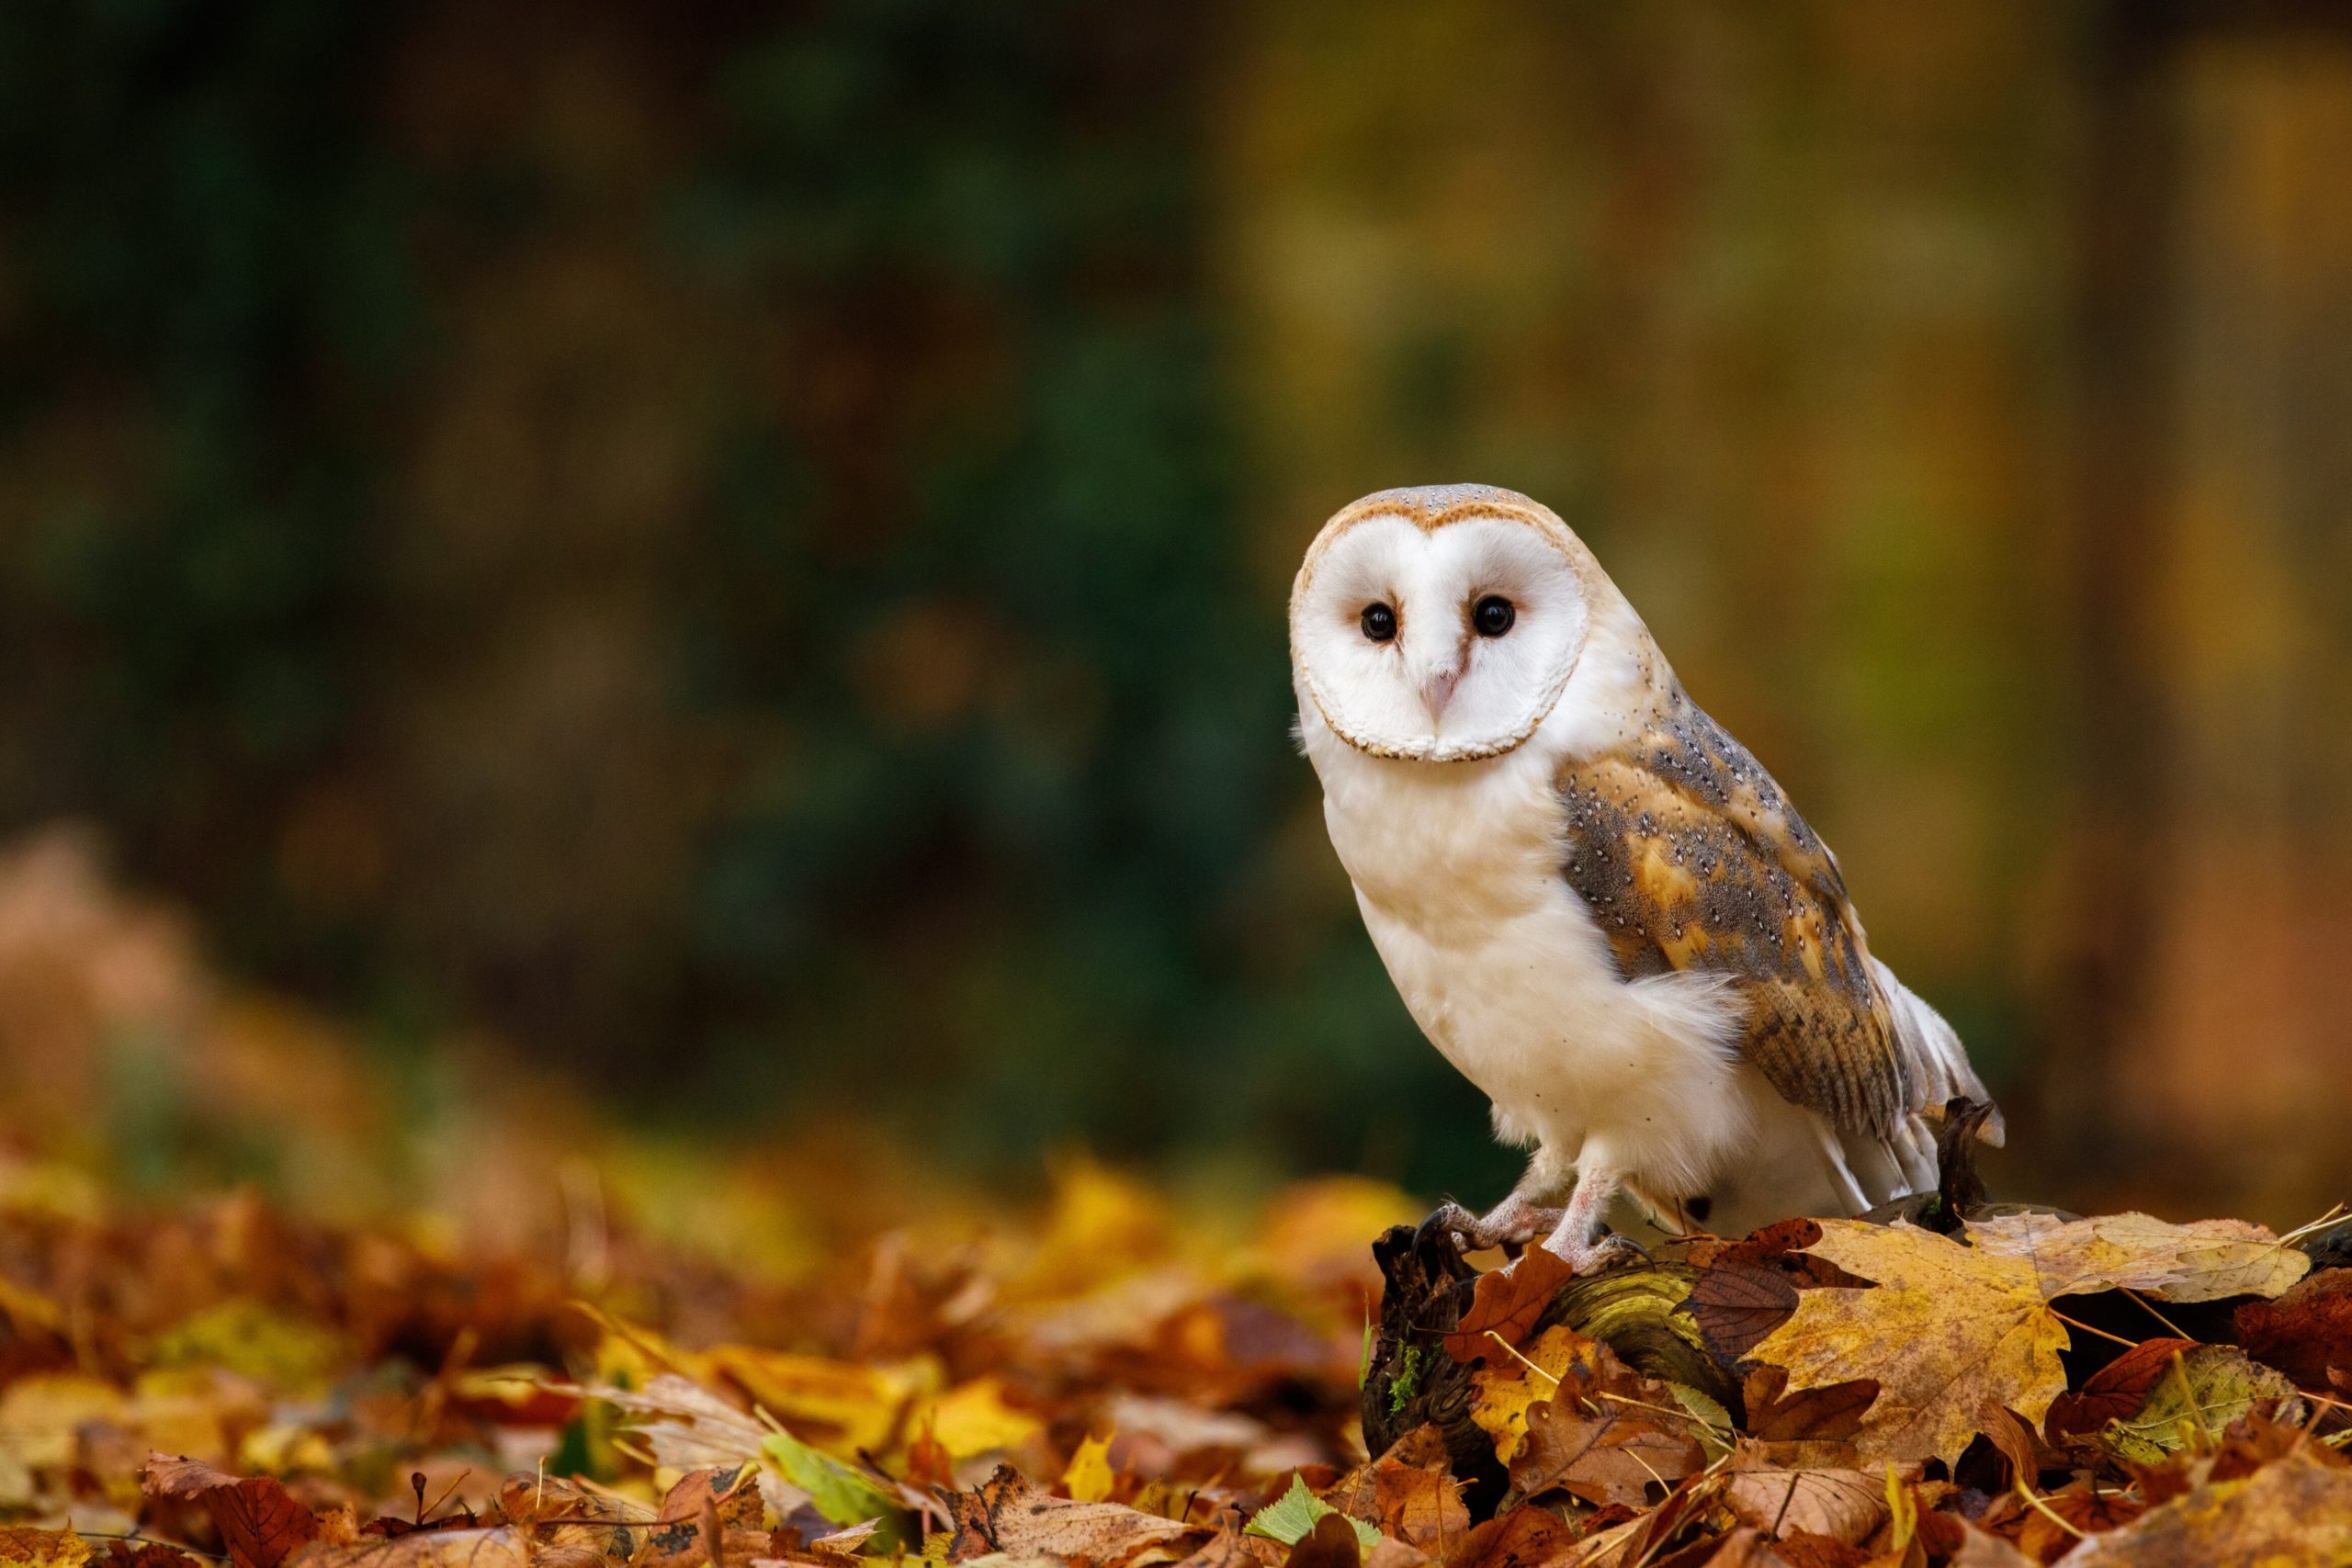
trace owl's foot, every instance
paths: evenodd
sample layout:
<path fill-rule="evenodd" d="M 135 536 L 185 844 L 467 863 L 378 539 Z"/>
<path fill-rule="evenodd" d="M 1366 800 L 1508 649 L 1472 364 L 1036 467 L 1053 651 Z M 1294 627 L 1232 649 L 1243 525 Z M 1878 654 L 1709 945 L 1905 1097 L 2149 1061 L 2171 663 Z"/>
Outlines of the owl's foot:
<path fill-rule="evenodd" d="M 1555 1233 L 1544 1243 L 1544 1248 L 1563 1259 L 1577 1278 L 1593 1275 L 1613 1268 L 1652 1261 L 1645 1249 L 1624 1236 L 1610 1234 L 1594 1240 L 1582 1240 Z"/>
<path fill-rule="evenodd" d="M 1464 1252 L 1476 1251 L 1502 1246 L 1522 1244 L 1551 1234 L 1561 1224 L 1566 1211 L 1558 1208 L 1546 1208 L 1513 1198 L 1509 1199 L 1483 1217 L 1449 1200 L 1443 1203 L 1423 1223 L 1452 1235 Z"/>

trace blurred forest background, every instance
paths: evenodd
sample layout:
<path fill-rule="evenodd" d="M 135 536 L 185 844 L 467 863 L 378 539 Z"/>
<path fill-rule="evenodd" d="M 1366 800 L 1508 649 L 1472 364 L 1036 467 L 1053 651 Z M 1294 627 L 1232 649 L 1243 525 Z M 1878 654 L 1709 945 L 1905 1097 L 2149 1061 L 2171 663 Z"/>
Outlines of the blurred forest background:
<path fill-rule="evenodd" d="M 1669 5 L 835 0 L 775 7 L 96 0 L 0 8 L 0 1100 L 22 1126 L 72 1120 L 131 1168 L 305 1179 L 287 1129 L 361 1091 L 227 1043 L 336 1026 L 415 1121 L 484 1091 L 448 1066 L 481 1037 L 644 1124 L 754 1141 L 865 1126 L 936 1163 L 1017 1169 L 1058 1145 L 1265 1173 L 1342 1167 L 1488 1201 L 1510 1177 L 1474 1094 L 1418 1039 L 1362 932 L 1288 727 L 1283 595 L 1320 519 L 1374 487 L 1477 479 L 1545 499 L 1590 540 L 1704 704 L 1771 766 L 1841 856 L 1877 950 L 1956 1021 L 2012 1111 L 2011 1185 L 2080 1209 L 2120 1201 L 2292 1222 L 2352 1182 L 2352 9 L 2315 4 Z"/>

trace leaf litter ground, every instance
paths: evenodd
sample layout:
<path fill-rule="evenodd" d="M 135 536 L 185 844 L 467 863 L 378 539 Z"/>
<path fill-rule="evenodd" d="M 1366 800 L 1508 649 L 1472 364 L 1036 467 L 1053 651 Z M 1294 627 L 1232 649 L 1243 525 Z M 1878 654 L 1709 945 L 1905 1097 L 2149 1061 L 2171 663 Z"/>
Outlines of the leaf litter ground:
<path fill-rule="evenodd" d="M 1697 1240 L 1599 1280 L 1571 1280 L 1542 1253 L 1480 1273 L 1404 1226 L 1367 1247 L 1399 1201 L 1370 1183 L 1324 1182 L 1281 1194 L 1255 1236 L 1206 1256 L 1153 1192 L 1078 1162 L 1032 1225 L 951 1245 L 901 1234 L 873 1238 L 787 1288 L 733 1278 L 616 1232 L 592 1281 L 571 1262 L 452 1252 L 428 1236 L 302 1221 L 241 1193 L 141 1213 L 45 1201 L 38 1168 L 15 1167 L 0 1198 L 0 1568 L 678 1568 L 922 1560 L 1218 1568 L 1546 1568 L 1568 1564 L 2352 1562 L 2352 1472 L 2344 1457 L 2352 1356 L 2346 1270 L 2250 1224 L 1987 1213 L 1943 1232 L 1910 1220 L 1795 1222 L 1740 1241 Z"/>
<path fill-rule="evenodd" d="M 1545 1253 L 1475 1269 L 1385 1187 L 1339 1179 L 1278 1193 L 1254 1221 L 1213 1199 L 1186 1203 L 1080 1159 L 1063 1163 L 1046 1202 L 1020 1211 L 924 1179 L 846 1128 L 756 1166 L 647 1155 L 527 1075 L 469 1062 L 464 1116 L 418 1132 L 385 1119 L 389 1097 L 315 1021 L 209 982 L 166 924 L 119 908 L 69 854 L 46 849 L 0 871 L 1 975 L 0 1292 L 0 1568 L 852 1568 L 894 1561 L 1115 1568 L 1698 1568 L 1699 1564 L 2352 1563 L 2352 1258 L 2341 1224 L 2278 1238 L 2250 1224 L 1987 1209 L 1955 1156 L 1939 1198 L 1859 1221 L 1788 1221 L 1745 1238 L 1692 1238 L 1635 1266 L 1575 1280 Z M 160 1203 L 122 1198 L 71 1130 L 102 1124 L 74 1085 L 126 1040 L 143 1075 L 185 1085 L 185 1122 L 269 1146 L 298 1210 L 241 1190 Z"/>

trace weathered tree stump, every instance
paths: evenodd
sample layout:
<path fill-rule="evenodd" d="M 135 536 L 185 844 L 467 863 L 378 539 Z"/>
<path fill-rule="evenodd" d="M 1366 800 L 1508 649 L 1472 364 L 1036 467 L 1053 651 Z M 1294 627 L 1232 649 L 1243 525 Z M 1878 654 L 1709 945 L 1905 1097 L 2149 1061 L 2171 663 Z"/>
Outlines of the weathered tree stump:
<path fill-rule="evenodd" d="M 1363 1391 L 1363 1422 L 1367 1450 L 1376 1455 L 1425 1422 L 1438 1427 L 1474 1517 L 1485 1517 L 1508 1488 L 1508 1476 L 1495 1456 L 1492 1438 L 1471 1420 L 1474 1365 L 1455 1359 L 1443 1344 L 1471 1306 L 1477 1277 L 1444 1230 L 1426 1220 L 1419 1227 L 1395 1226 L 1374 1245 L 1385 1283 L 1380 1321 Z M 1567 1281 L 1544 1305 L 1529 1332 L 1529 1338 L 1557 1324 L 1603 1343 L 1639 1373 L 1696 1388 L 1737 1416 L 1741 1409 L 1737 1384 L 1704 1348 L 1690 1318 L 1675 1310 L 1689 1294 L 1698 1270 L 1674 1262 L 1649 1262 Z"/>

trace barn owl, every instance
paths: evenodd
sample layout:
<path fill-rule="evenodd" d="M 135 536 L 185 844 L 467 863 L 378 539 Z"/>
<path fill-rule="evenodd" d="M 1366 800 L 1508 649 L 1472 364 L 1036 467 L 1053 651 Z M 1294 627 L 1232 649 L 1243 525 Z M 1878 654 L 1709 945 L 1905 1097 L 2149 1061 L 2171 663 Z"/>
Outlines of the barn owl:
<path fill-rule="evenodd" d="M 1498 1136 L 1532 1150 L 1524 1179 L 1483 1217 L 1449 1204 L 1444 1221 L 1468 1247 L 1538 1239 L 1583 1273 L 1631 1248 L 1604 1221 L 1621 1193 L 1663 1228 L 1734 1234 L 1789 1214 L 1850 1214 L 1935 1184 L 1934 1123 L 1951 1095 L 1987 1098 L 1953 1030 L 1869 952 L 1835 859 L 1752 756 L 1687 696 L 1645 626 L 1583 544 L 1553 512 L 1518 493 L 1477 485 L 1382 491 L 1338 512 L 1315 538 L 1293 586 L 1289 632 L 1302 746 L 1322 783 L 1326 825 L 1374 944 L 1417 1024 L 1491 1102 Z"/>

